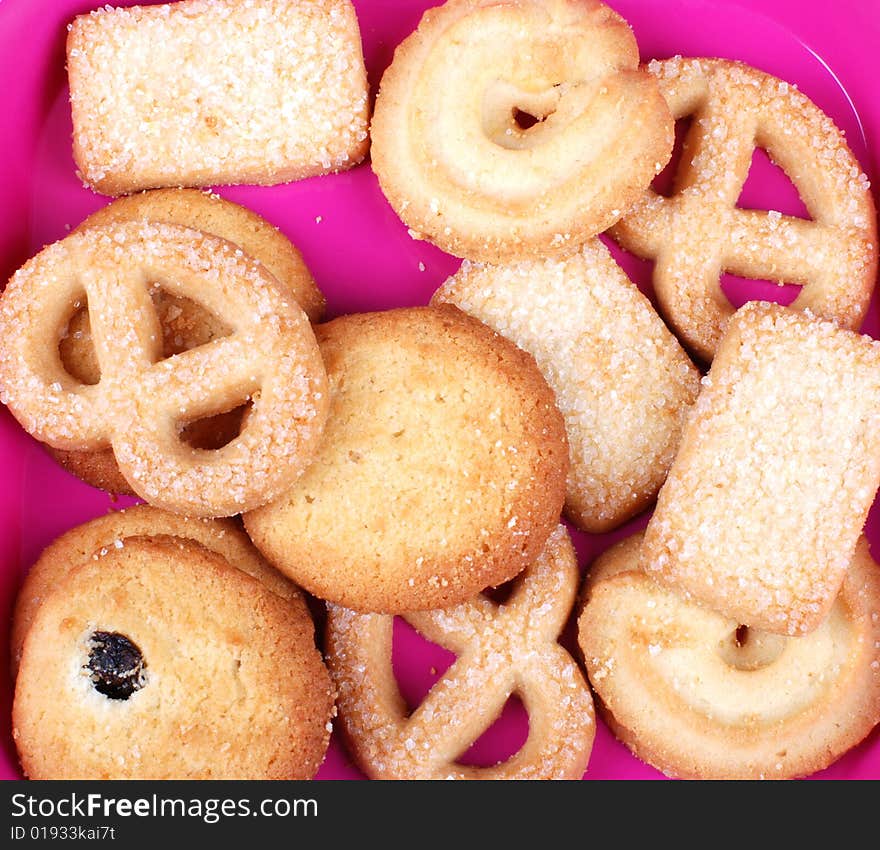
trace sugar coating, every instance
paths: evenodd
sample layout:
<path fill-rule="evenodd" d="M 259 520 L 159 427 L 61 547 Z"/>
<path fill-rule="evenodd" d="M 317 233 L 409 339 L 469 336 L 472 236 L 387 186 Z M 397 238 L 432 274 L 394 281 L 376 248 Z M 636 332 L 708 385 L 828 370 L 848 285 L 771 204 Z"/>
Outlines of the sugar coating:
<path fill-rule="evenodd" d="M 792 307 L 808 310 L 857 331 L 867 309 L 877 272 L 877 222 L 869 181 L 835 123 L 793 85 L 741 63 L 715 59 L 674 58 L 652 62 L 646 67 L 656 78 L 675 118 L 693 117 L 670 198 L 648 190 L 611 232 L 617 242 L 640 256 L 654 259 L 654 287 L 661 310 L 689 349 L 705 361 L 710 361 L 734 309 L 720 288 L 719 276 L 725 271 L 745 277 L 804 285 Z M 774 211 L 738 209 L 737 205 L 756 147 L 763 148 L 796 186 L 812 220 L 805 220 Z"/>
<path fill-rule="evenodd" d="M 517 578 L 510 598 L 498 606 L 482 595 L 454 607 L 410 614 L 406 618 L 423 636 L 456 652 L 459 657 L 409 716 L 398 695 L 391 671 L 393 616 L 361 613 L 333 604 L 328 607 L 327 660 L 336 685 L 341 726 L 359 765 L 373 779 L 580 779 L 587 767 L 595 732 L 593 701 L 579 668 L 557 641 L 574 602 L 579 575 L 573 546 L 563 526 L 556 527 L 539 557 Z M 495 721 L 511 693 L 520 695 L 529 712 L 529 737 L 521 752 L 508 760 L 490 767 L 468 767 L 455 761 Z"/>
<path fill-rule="evenodd" d="M 676 452 L 684 418 L 699 389 L 699 373 L 647 300 L 631 283 L 599 240 L 591 240 L 569 259 L 524 261 L 503 266 L 464 262 L 460 270 L 437 290 L 432 301 L 454 303 L 533 355 L 554 394 L 565 421 L 571 459 L 566 498 L 566 513 L 579 527 L 592 532 L 607 531 L 637 513 L 656 496 Z"/>
<path fill-rule="evenodd" d="M 429 8 L 416 30 L 397 47 L 391 64 L 382 77 L 371 126 L 371 160 L 382 190 L 415 239 L 427 239 L 454 255 L 487 262 L 501 262 L 572 251 L 618 219 L 668 161 L 673 145 L 673 122 L 653 77 L 639 69 L 638 45 L 628 23 L 604 3 L 562 0 L 468 0 Z M 525 130 L 515 120 L 519 110 L 542 120 Z"/>
<path fill-rule="evenodd" d="M 794 778 L 822 770 L 866 737 L 880 720 L 880 625 L 876 613 L 880 605 L 880 566 L 871 559 L 867 540 L 861 536 L 840 592 L 819 627 L 804 636 L 789 637 L 750 628 L 679 594 L 675 589 L 654 581 L 637 568 L 642 535 L 637 533 L 609 549 L 591 566 L 583 588 L 584 603 L 578 618 L 578 639 L 590 681 L 600 699 L 601 712 L 613 731 L 637 756 L 672 777 L 710 779 Z"/>
<path fill-rule="evenodd" d="M 293 482 L 310 459 L 322 432 L 327 410 L 326 376 L 313 332 L 304 313 L 257 262 L 232 243 L 182 226 L 134 222 L 94 227 L 48 246 L 16 272 L 0 299 L 0 398 L 30 434 L 59 449 L 95 449 L 110 442 L 121 471 L 137 494 L 153 505 L 192 515 L 228 516 L 269 500 Z M 158 279 L 169 292 L 197 301 L 228 324 L 231 334 L 169 358 L 161 359 L 161 332 L 149 288 Z M 60 332 L 85 296 L 102 380 L 96 385 L 82 385 L 63 369 L 58 350 Z M 180 440 L 179 424 L 233 409 L 252 399 L 251 411 L 238 438 L 214 451 L 198 450 Z"/>
<path fill-rule="evenodd" d="M 334 688 L 314 640 L 314 625 L 305 602 L 295 606 L 199 543 L 175 537 L 128 537 L 122 547 L 109 546 L 97 559 L 80 563 L 53 587 L 39 608 L 24 643 L 12 711 L 13 734 L 24 772 L 31 779 L 311 779 L 317 771 L 329 745 L 328 723 L 333 714 Z M 146 663 L 144 685 L 126 700 L 109 700 L 95 689 L 85 667 L 92 635 L 97 631 L 117 632 L 136 644 Z"/>
<path fill-rule="evenodd" d="M 185 0 L 160 6 L 121 8 L 107 6 L 76 18 L 69 28 L 67 60 L 74 131 L 74 156 L 83 182 L 98 191 L 114 195 L 149 187 L 249 183 L 272 184 L 348 168 L 362 160 L 367 148 L 368 91 L 357 17 L 350 0 Z"/>
<path fill-rule="evenodd" d="M 649 574 L 687 592 L 697 600 L 746 625 L 784 634 L 804 634 L 818 627 L 838 593 L 880 481 L 880 342 L 839 328 L 834 323 L 776 305 L 753 302 L 742 307 L 733 317 L 683 433 L 680 447 L 647 528 L 640 563 Z"/>

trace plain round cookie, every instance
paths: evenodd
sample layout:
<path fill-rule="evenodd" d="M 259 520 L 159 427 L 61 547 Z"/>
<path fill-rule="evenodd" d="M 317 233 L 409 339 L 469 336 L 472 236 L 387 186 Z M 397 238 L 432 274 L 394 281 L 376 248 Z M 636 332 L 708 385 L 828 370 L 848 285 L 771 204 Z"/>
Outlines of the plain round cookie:
<path fill-rule="evenodd" d="M 565 507 L 566 515 L 578 528 L 593 533 L 606 533 L 649 506 L 655 498 L 675 457 L 685 417 L 699 390 L 700 373 L 644 295 L 634 286 L 600 240 L 587 242 L 577 253 L 562 259 L 545 258 L 500 265 L 465 262 L 435 293 L 431 303 L 452 303 L 482 321 L 532 355 L 555 394 L 566 425 L 571 461 Z"/>
<path fill-rule="evenodd" d="M 330 413 L 318 456 L 292 489 L 271 503 L 243 516 L 250 538 L 273 565 L 316 596 L 355 609 L 389 613 L 449 606 L 512 578 L 536 558 L 558 522 L 564 498 L 568 456 L 564 425 L 551 391 L 531 356 L 450 304 L 346 316 L 315 328 L 330 381 Z"/>
<path fill-rule="evenodd" d="M 112 511 L 68 530 L 46 546 L 30 569 L 17 595 L 13 612 L 11 638 L 11 668 L 14 679 L 17 672 L 25 637 L 41 603 L 63 579 L 79 566 L 91 560 L 97 560 L 111 548 L 121 548 L 127 539 L 134 536 L 167 535 L 195 541 L 223 557 L 233 566 L 258 579 L 270 590 L 288 601 L 294 609 L 295 616 L 302 617 L 307 614 L 304 597 L 297 587 L 265 561 L 235 520 L 223 518 L 214 519 L 191 518 L 142 504 L 118 511 Z"/>
<path fill-rule="evenodd" d="M 426 239 L 455 256 L 488 262 L 502 262 L 568 252 L 609 227 L 626 212 L 670 159 L 675 125 L 655 79 L 640 67 L 638 45 L 627 22 L 605 4 L 592 0 L 451 0 L 425 12 L 416 30 L 399 45 L 381 80 L 371 125 L 371 162 L 384 195 L 415 238 Z"/>
<path fill-rule="evenodd" d="M 191 188 L 150 190 L 119 198 L 99 209 L 83 221 L 75 230 L 127 221 L 153 221 L 190 227 L 222 238 L 237 245 L 263 265 L 303 309 L 311 322 L 321 321 L 325 310 L 325 300 L 296 248 L 279 229 L 253 211 L 214 194 Z M 193 300 L 174 296 L 159 287 L 151 293 L 158 314 L 163 335 L 163 355 L 167 357 L 211 341 L 228 333 L 228 326 Z M 110 447 L 88 451 L 63 450 L 46 447 L 50 454 L 69 471 L 90 485 L 113 493 L 135 495 L 119 470 Z M 65 368 L 73 377 L 87 384 L 96 384 L 100 376 L 87 310 L 83 308 L 72 316 L 59 346 L 60 355 Z M 191 423 L 184 429 L 187 441 L 195 447 L 210 449 L 225 445 L 239 433 L 242 410 L 236 410 Z"/>
<path fill-rule="evenodd" d="M 609 727 L 638 757 L 671 777 L 698 779 L 781 779 L 805 776 L 824 769 L 865 738 L 880 721 L 880 568 L 871 558 L 866 538 L 861 538 L 842 589 L 824 622 L 805 636 L 789 637 L 751 629 L 684 597 L 637 569 L 642 533 L 627 538 L 598 558 L 584 581 L 578 638 L 589 678 Z"/>
<path fill-rule="evenodd" d="M 13 735 L 24 772 L 30 779 L 167 779 L 309 779 L 317 772 L 328 746 L 335 693 L 315 643 L 313 622 L 307 617 L 293 615 L 291 604 L 199 544 L 174 538 L 132 538 L 72 571 L 41 604 L 25 641 L 13 705 Z"/>

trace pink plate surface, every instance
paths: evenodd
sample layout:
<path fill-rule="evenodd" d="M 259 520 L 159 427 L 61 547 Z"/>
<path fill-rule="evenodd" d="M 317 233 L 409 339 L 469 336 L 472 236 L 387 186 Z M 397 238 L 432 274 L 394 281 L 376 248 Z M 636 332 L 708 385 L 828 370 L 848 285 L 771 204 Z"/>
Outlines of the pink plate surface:
<path fill-rule="evenodd" d="M 680 54 L 741 59 L 797 85 L 837 121 L 874 184 L 880 167 L 880 98 L 871 75 L 880 29 L 876 0 L 772 0 L 611 0 L 610 4 L 632 24 L 644 60 Z M 43 245 L 57 239 L 108 200 L 83 188 L 75 175 L 70 146 L 71 128 L 64 63 L 65 27 L 74 15 L 100 5 L 94 0 L 2 0 L 0 11 L 0 121 L 2 132 L 0 228 L 0 279 L 4 280 Z M 256 211 L 281 228 L 300 250 L 327 298 L 330 316 L 426 303 L 437 286 L 458 267 L 458 261 L 427 244 L 411 240 L 381 194 L 368 162 L 349 172 L 276 187 L 218 187 L 217 192 Z M 10 723 L 12 695 L 8 665 L 9 624 L 14 597 L 22 578 L 40 550 L 60 532 L 122 503 L 86 486 L 59 468 L 2 408 L 0 412 L 0 596 L 0 776 L 20 779 Z M 397 43 L 414 29 L 424 9 L 438 3 L 421 0 L 356 0 L 371 85 L 375 89 Z M 424 641 L 402 622 L 395 630 L 394 664 L 404 698 L 416 705 L 453 659 L 448 652 Z M 522 705 L 512 697 L 498 722 L 462 758 L 469 763 L 486 764 L 517 751 L 527 732 L 528 722 Z M 635 759 L 600 723 L 586 779 L 662 779 L 658 772 Z M 800 213 L 798 194 L 764 157 L 757 155 L 740 205 Z M 876 728 L 867 740 L 816 777 L 830 779 L 880 779 L 880 732 Z M 645 514 L 608 536 L 573 533 L 582 569 L 613 542 L 646 524 Z M 724 288 L 735 303 L 758 297 L 792 300 L 795 291 L 729 278 Z M 323 779 L 361 778 L 335 733 L 319 776 Z M 649 266 L 615 250 L 616 256 L 640 287 L 650 294 Z M 875 551 L 880 539 L 880 510 L 875 503 L 866 530 Z M 880 328 L 876 298 L 862 330 L 876 337 Z"/>

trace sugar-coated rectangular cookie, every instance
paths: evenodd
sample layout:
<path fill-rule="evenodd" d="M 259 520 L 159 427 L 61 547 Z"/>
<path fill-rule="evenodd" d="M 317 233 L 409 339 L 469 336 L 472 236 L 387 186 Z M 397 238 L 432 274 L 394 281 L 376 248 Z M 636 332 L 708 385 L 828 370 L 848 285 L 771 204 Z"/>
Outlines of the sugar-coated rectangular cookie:
<path fill-rule="evenodd" d="M 157 6 L 117 8 L 108 6 L 77 17 L 68 28 L 67 59 L 73 127 L 73 152 L 79 175 L 85 184 L 104 194 L 117 195 L 151 187 L 281 183 L 347 168 L 362 160 L 368 147 L 368 88 L 357 16 L 350 0 L 185 0 Z"/>
<path fill-rule="evenodd" d="M 564 259 L 546 258 L 502 265 L 465 262 L 435 293 L 431 302 L 452 302 L 531 354 L 553 391 L 565 422 L 571 460 L 565 505 L 566 515 L 577 527 L 592 533 L 608 532 L 650 505 L 664 480 L 675 455 L 686 412 L 699 391 L 699 373 L 645 296 L 629 280 L 603 243 L 595 238 Z"/>
<path fill-rule="evenodd" d="M 774 305 L 752 302 L 739 309 L 731 321 L 684 430 L 680 447 L 647 528 L 639 564 L 649 573 L 745 625 L 793 636 L 810 632 L 822 622 L 840 588 L 880 482 L 880 343 L 805 313 Z"/>

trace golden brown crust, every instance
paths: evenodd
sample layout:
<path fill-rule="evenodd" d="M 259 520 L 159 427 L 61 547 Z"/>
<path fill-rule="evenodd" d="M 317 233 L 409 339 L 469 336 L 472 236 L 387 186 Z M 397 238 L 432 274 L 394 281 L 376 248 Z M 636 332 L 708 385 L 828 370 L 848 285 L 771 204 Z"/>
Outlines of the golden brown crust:
<path fill-rule="evenodd" d="M 880 342 L 796 310 L 752 301 L 734 315 L 686 424 L 680 446 L 647 527 L 640 563 L 649 574 L 690 594 L 711 608 L 750 626 L 782 634 L 803 634 L 817 628 L 836 598 L 880 482 Z"/>
<path fill-rule="evenodd" d="M 699 390 L 699 373 L 643 294 L 629 280 L 599 240 L 593 240 L 564 260 L 546 259 L 503 265 L 465 263 L 434 295 L 431 303 L 454 303 L 533 355 L 552 390 L 565 421 L 571 459 L 565 507 L 567 516 L 581 529 L 595 533 L 608 532 L 648 506 L 654 500 L 677 450 L 684 417 Z"/>
<path fill-rule="evenodd" d="M 383 75 L 371 125 L 371 162 L 385 196 L 416 238 L 425 238 L 453 255 L 494 263 L 569 252 L 616 221 L 630 207 L 668 161 L 673 146 L 673 122 L 655 80 L 638 67 L 638 46 L 626 21 L 597 0 L 461 0 L 427 10 L 415 32 L 397 46 L 392 63 Z M 543 119 L 525 130 L 516 121 L 521 112 Z"/>
<path fill-rule="evenodd" d="M 327 659 L 337 687 L 341 725 L 351 752 L 368 777 L 382 779 L 581 779 L 589 761 L 595 730 L 592 698 L 579 668 L 556 641 L 571 612 L 579 577 L 574 549 L 563 526 L 557 527 L 537 561 L 517 577 L 511 595 L 502 606 L 481 596 L 452 608 L 409 614 L 406 618 L 423 636 L 456 652 L 457 659 L 411 714 L 401 699 L 392 668 L 393 615 L 359 613 L 330 604 L 327 628 Z M 493 767 L 462 766 L 455 760 L 494 722 L 511 694 L 518 693 L 529 712 L 529 735 L 519 752 Z"/>
<path fill-rule="evenodd" d="M 318 457 L 293 488 L 270 504 L 243 517 L 248 533 L 270 562 L 316 596 L 359 610 L 395 612 L 449 606 L 513 577 L 536 558 L 557 523 L 564 499 L 568 454 L 563 422 L 551 392 L 531 356 L 449 304 L 342 317 L 316 328 L 330 382 L 331 410 Z"/>
<path fill-rule="evenodd" d="M 25 637 L 42 602 L 75 568 L 91 560 L 97 560 L 111 548 L 120 548 L 128 538 L 161 535 L 193 540 L 222 556 L 233 566 L 260 580 L 268 589 L 290 602 L 294 615 L 301 618 L 307 615 L 304 598 L 299 589 L 265 561 L 236 522 L 229 519 L 202 519 L 185 517 L 145 505 L 137 505 L 126 509 L 111 512 L 68 530 L 44 549 L 29 571 L 16 597 L 11 634 L 11 671 L 15 678 Z"/>
<path fill-rule="evenodd" d="M 278 228 L 255 212 L 218 195 L 198 189 L 168 188 L 140 192 L 116 199 L 90 215 L 78 226 L 77 230 L 118 222 L 148 220 L 188 227 L 218 236 L 241 247 L 244 251 L 262 263 L 305 312 L 311 322 L 321 321 L 325 315 L 326 301 L 296 247 Z M 190 330 L 184 321 L 179 331 L 185 334 Z"/>
<path fill-rule="evenodd" d="M 197 230 L 152 222 L 132 222 L 87 228 L 45 248 L 14 275 L 0 298 L 0 395 L 27 431 L 57 449 L 90 450 L 111 444 L 122 474 L 137 494 L 153 505 L 191 515 L 228 516 L 270 500 L 294 481 L 315 451 L 327 413 L 326 376 L 313 332 L 305 315 L 263 266 L 232 243 Z M 156 279 L 174 295 L 199 302 L 229 327 L 229 335 L 174 357 L 162 359 L 160 325 L 149 290 Z M 79 383 L 64 369 L 55 342 L 72 314 L 80 307 L 85 293 L 102 379 L 96 386 Z M 223 448 L 201 452 L 181 440 L 179 426 L 236 408 L 249 401 L 254 402 L 239 436 Z"/>
<path fill-rule="evenodd" d="M 92 778 L 271 779 L 309 779 L 317 772 L 328 746 L 334 701 L 332 683 L 315 644 L 312 619 L 294 616 L 291 605 L 218 555 L 191 541 L 168 537 L 133 538 L 94 561 L 76 567 L 41 604 L 25 640 L 13 706 L 13 734 L 25 774 L 32 779 Z M 96 633 L 121 635 L 136 646 L 145 662 L 138 688 L 124 699 L 98 691 L 88 664 Z"/>
<path fill-rule="evenodd" d="M 260 0 L 246 4 L 233 0 L 183 0 L 165 5 L 99 9 L 74 18 L 67 38 L 67 60 L 73 128 L 73 155 L 83 183 L 104 194 L 119 195 L 147 188 L 245 183 L 271 185 L 351 168 L 367 154 L 368 90 L 357 16 L 350 0 Z"/>
<path fill-rule="evenodd" d="M 822 770 L 863 740 L 880 721 L 880 569 L 870 556 L 867 540 L 861 537 L 838 599 L 817 629 L 802 637 L 785 637 L 745 627 L 655 582 L 637 568 L 641 534 L 636 534 L 598 558 L 584 582 L 584 604 L 578 619 L 580 648 L 603 715 L 614 733 L 640 758 L 670 776 L 697 779 L 782 779 L 804 776 Z"/>
<path fill-rule="evenodd" d="M 156 189 L 118 198 L 86 218 L 75 230 L 128 221 L 153 221 L 190 227 L 222 238 L 239 246 L 267 269 L 302 308 L 313 323 L 324 317 L 325 300 L 296 248 L 277 228 L 251 210 L 220 197 L 197 189 Z M 206 343 L 229 333 L 229 327 L 195 301 L 174 296 L 157 287 L 151 292 L 163 333 L 163 356 L 168 357 Z M 90 485 L 113 493 L 135 495 L 119 469 L 111 448 L 82 452 L 48 448 L 49 453 L 65 468 Z M 71 317 L 59 350 L 64 367 L 74 378 L 88 384 L 97 384 L 100 374 L 86 307 L 82 308 Z M 242 411 L 238 410 L 188 424 L 183 431 L 184 439 L 196 448 L 215 449 L 227 444 L 238 434 Z"/>
<path fill-rule="evenodd" d="M 689 350 L 708 363 L 712 358 L 734 309 L 721 289 L 719 276 L 725 271 L 748 278 L 804 284 L 792 307 L 807 310 L 857 331 L 867 310 L 877 273 L 877 219 L 868 179 L 832 120 L 794 86 L 739 62 L 717 59 L 673 59 L 649 64 L 675 117 L 694 116 L 670 198 L 648 190 L 631 211 L 610 232 L 627 250 L 654 260 L 653 284 L 661 311 Z M 762 147 L 793 181 L 813 221 L 769 211 L 738 209 L 736 205 L 747 176 L 755 147 Z"/>

